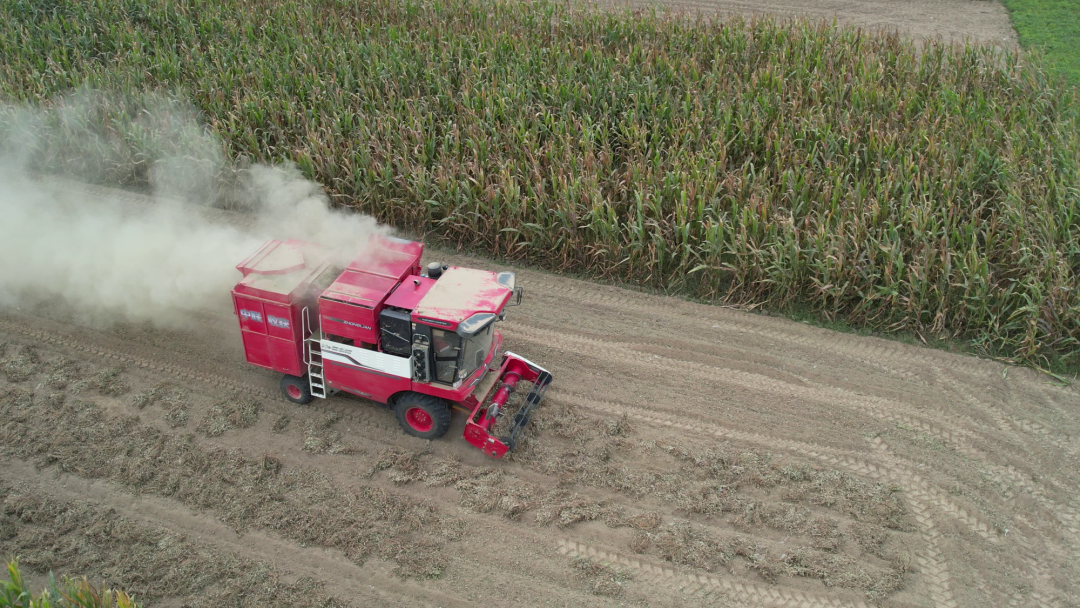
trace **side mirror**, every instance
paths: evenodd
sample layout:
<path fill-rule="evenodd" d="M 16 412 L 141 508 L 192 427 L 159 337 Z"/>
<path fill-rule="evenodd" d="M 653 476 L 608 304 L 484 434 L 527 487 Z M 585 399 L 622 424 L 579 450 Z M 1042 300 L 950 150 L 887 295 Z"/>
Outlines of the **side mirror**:
<path fill-rule="evenodd" d="M 523 287 L 516 287 L 514 290 L 514 294 L 510 302 L 507 303 L 507 306 L 517 306 L 521 304 L 523 293 Z"/>

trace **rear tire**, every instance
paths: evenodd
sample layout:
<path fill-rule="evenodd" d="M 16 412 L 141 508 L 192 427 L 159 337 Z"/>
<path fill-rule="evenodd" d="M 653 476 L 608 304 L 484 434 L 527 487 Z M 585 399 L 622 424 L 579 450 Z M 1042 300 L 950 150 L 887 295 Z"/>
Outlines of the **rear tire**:
<path fill-rule="evenodd" d="M 407 434 L 424 439 L 435 439 L 445 434 L 449 428 L 451 419 L 450 408 L 444 400 L 428 395 L 412 392 L 407 392 L 396 399 L 394 405 L 395 413 L 400 425 Z"/>
<path fill-rule="evenodd" d="M 313 397 L 310 391 L 310 386 L 306 377 L 302 378 L 290 375 L 285 375 L 281 380 L 280 387 L 286 399 L 296 404 L 303 405 L 312 401 Z"/>

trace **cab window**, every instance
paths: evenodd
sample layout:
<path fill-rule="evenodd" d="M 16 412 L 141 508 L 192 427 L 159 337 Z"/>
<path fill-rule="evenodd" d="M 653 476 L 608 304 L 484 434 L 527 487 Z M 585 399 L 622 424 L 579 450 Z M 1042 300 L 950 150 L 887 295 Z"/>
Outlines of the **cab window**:
<path fill-rule="evenodd" d="M 432 328 L 432 347 L 435 363 L 435 378 L 440 382 L 451 384 L 455 382 L 461 348 L 461 339 L 456 333 L 434 328 Z"/>

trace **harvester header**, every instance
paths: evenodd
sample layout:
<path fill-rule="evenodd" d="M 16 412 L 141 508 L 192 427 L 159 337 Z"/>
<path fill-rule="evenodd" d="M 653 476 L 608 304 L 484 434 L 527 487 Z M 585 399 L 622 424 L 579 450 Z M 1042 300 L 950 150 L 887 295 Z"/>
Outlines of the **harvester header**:
<path fill-rule="evenodd" d="M 231 292 L 248 363 L 282 373 L 281 388 L 286 398 L 299 405 L 343 391 L 391 406 L 406 434 L 431 440 L 444 435 L 450 426 L 452 408 L 469 413 L 463 436 L 471 444 L 497 459 L 514 447 L 552 380 L 549 371 L 503 348 L 503 339 L 494 324 L 505 319 L 507 308 L 521 303 L 522 291 L 513 272 L 500 273 L 433 263 L 421 269 L 422 243 L 374 235 L 356 258 L 343 266 L 327 248 L 301 241 L 269 241 L 236 268 L 244 275 Z M 522 381 L 532 386 L 505 431 L 496 438 L 494 429 L 508 400 Z"/>

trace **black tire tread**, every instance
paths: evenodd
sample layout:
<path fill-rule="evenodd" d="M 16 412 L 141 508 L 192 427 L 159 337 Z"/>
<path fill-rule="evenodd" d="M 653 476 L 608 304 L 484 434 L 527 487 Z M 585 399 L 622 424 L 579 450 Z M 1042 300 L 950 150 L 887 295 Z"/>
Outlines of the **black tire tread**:
<path fill-rule="evenodd" d="M 394 399 L 394 410 L 400 426 L 409 435 L 424 439 L 434 439 L 443 436 L 449 428 L 451 420 L 451 410 L 445 400 L 429 395 L 413 392 L 407 392 Z M 405 412 L 412 407 L 419 407 L 427 412 L 433 418 L 434 422 L 432 430 L 425 433 L 419 433 L 408 424 L 405 419 Z"/>
<path fill-rule="evenodd" d="M 282 393 L 287 400 L 298 405 L 304 405 L 311 402 L 314 399 L 310 392 L 310 386 L 306 377 L 299 377 L 285 374 L 280 381 L 280 388 Z M 286 388 L 290 385 L 295 385 L 299 387 L 301 391 L 301 397 L 297 400 L 289 396 Z"/>

